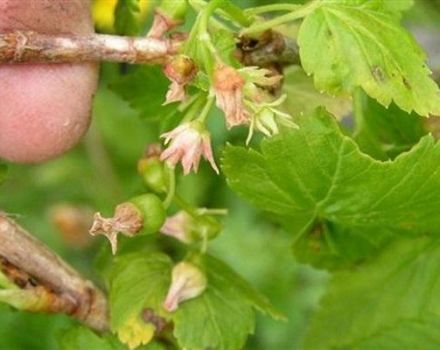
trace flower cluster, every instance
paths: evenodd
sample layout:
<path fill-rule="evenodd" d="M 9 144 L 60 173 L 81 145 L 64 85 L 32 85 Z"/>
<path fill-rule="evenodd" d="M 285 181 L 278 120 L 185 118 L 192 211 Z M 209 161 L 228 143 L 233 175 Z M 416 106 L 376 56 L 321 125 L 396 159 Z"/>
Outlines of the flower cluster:
<path fill-rule="evenodd" d="M 284 101 L 287 96 L 283 95 L 274 100 L 273 96 L 265 89 L 278 85 L 282 78 L 280 75 L 271 75 L 271 70 L 254 67 L 247 67 L 237 70 L 229 66 L 222 65 L 216 68 L 214 75 L 214 87 L 217 100 L 217 105 L 225 114 L 226 122 L 229 128 L 238 125 L 249 125 L 249 134 L 247 140 L 248 144 L 255 129 L 270 137 L 279 132 L 279 125 L 283 125 L 289 127 L 297 127 L 290 115 L 282 111 L 278 108 Z"/>

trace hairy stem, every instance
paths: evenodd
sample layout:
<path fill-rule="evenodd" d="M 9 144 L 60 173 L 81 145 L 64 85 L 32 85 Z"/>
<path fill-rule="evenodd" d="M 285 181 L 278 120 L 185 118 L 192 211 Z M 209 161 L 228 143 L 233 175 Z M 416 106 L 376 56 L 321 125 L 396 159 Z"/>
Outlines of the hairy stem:
<path fill-rule="evenodd" d="M 22 293 L 28 300 L 31 295 L 36 301 L 31 305 L 24 305 L 23 308 L 31 311 L 64 313 L 76 318 L 92 329 L 103 331 L 108 329 L 108 323 L 107 300 L 103 293 L 91 282 L 83 278 L 71 267 L 47 247 L 15 222 L 0 212 L 0 257 L 2 273 L 20 287 L 17 293 Z M 5 300 L 10 300 L 10 305 L 17 306 L 17 298 L 20 299 L 20 295 L 10 291 L 10 296 L 4 295 Z"/>
<path fill-rule="evenodd" d="M 13 32 L 0 34 L 0 62 L 9 62 L 13 63 L 32 62 L 62 63 L 75 62 L 89 62 L 106 61 L 145 64 L 161 63 L 167 56 L 176 52 L 180 46 L 182 39 L 161 39 L 142 37 L 128 37 L 111 35 L 95 34 L 84 36 L 43 34 L 29 31 L 28 32 L 17 31 Z"/>

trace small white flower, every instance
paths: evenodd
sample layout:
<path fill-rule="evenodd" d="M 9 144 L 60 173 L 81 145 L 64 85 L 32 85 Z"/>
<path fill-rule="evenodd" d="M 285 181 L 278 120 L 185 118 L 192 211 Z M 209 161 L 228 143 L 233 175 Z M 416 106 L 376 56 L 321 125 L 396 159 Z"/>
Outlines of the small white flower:
<path fill-rule="evenodd" d="M 275 108 L 279 106 L 286 100 L 286 95 L 283 95 L 274 101 L 258 104 L 250 102 L 248 103 L 249 107 L 253 112 L 250 125 L 249 132 L 246 143 L 249 143 L 253 135 L 254 130 L 258 130 L 269 137 L 279 133 L 279 125 L 283 125 L 292 128 L 298 128 L 297 124 L 294 123 L 290 115 Z"/>

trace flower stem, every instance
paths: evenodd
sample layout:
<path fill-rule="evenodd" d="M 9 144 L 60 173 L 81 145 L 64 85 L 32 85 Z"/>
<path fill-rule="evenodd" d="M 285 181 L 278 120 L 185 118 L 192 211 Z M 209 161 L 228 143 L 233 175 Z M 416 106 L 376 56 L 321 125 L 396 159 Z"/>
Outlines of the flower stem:
<path fill-rule="evenodd" d="M 180 196 L 177 194 L 175 194 L 173 198 L 176 204 L 188 213 L 193 216 L 197 215 L 197 213 L 193 206 L 190 204 Z"/>
<path fill-rule="evenodd" d="M 281 11 L 295 11 L 301 7 L 303 5 L 282 3 L 283 4 L 277 4 L 265 5 L 252 8 L 244 10 L 245 14 L 248 15 L 255 15 L 263 13 Z"/>
<path fill-rule="evenodd" d="M 206 103 L 202 111 L 201 111 L 200 115 L 196 120 L 204 123 L 212 107 L 214 100 L 214 96 L 210 94 L 211 95 L 208 95 Z"/>
<path fill-rule="evenodd" d="M 164 207 L 167 209 L 168 209 L 172 202 L 175 196 L 176 184 L 175 169 L 168 167 L 168 172 L 170 181 L 169 186 L 169 190 L 165 199 L 163 202 Z"/>
<path fill-rule="evenodd" d="M 305 5 L 304 5 L 289 13 L 275 18 L 271 20 L 257 23 L 245 29 L 241 33 L 241 35 L 250 35 L 260 33 L 267 30 L 272 28 L 283 24 L 289 22 L 305 17 L 308 15 L 321 5 L 321 2 L 313 1 Z"/>
<path fill-rule="evenodd" d="M 202 109 L 206 99 L 205 94 L 199 94 L 199 95 L 188 109 L 181 123 L 188 122 L 194 119 L 195 115 L 198 114 L 201 109 Z"/>
<path fill-rule="evenodd" d="M 253 22 L 253 21 L 250 17 L 245 14 L 244 10 L 241 9 L 237 6 L 232 3 L 228 0 L 222 0 L 224 1 L 220 1 L 220 3 L 219 7 L 229 15 L 232 20 L 233 20 L 239 24 L 244 27 L 249 27 Z"/>
<path fill-rule="evenodd" d="M 181 40 L 174 40 L 137 37 L 133 38 L 113 35 L 93 34 L 82 36 L 77 36 L 65 34 L 57 35 L 29 32 L 14 31 L 16 32 L 0 33 L 0 62 L 20 63 L 25 62 L 59 63 L 104 61 L 133 63 L 140 64 L 155 64 L 163 62 L 167 56 L 177 52 L 182 44 Z"/>
<path fill-rule="evenodd" d="M 200 215 L 226 215 L 228 214 L 228 210 L 227 209 L 217 208 L 200 208 L 198 209 L 197 210 L 197 214 Z"/>

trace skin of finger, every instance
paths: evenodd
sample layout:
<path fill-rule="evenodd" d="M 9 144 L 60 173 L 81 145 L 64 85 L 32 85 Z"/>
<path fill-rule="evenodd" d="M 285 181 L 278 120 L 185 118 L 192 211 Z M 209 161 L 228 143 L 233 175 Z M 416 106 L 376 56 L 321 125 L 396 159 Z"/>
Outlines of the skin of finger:
<path fill-rule="evenodd" d="M 97 79 L 97 66 L 93 64 L 30 64 L 14 65 L 6 64 L 0 66 L 0 158 L 19 163 L 34 163 L 51 159 L 67 151 L 75 145 L 88 128 L 93 95 L 96 89 Z M 8 32 L 16 30 L 30 30 L 44 33 L 85 34 L 93 32 L 89 0 L 0 0 L 0 32 Z"/>

